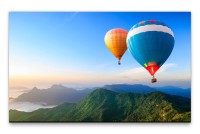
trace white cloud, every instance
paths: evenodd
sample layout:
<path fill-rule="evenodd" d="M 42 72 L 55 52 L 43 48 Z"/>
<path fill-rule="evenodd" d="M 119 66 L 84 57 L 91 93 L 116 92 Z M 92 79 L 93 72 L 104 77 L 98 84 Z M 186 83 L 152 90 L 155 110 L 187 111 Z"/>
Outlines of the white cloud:
<path fill-rule="evenodd" d="M 167 63 L 169 64 L 165 64 L 162 66 L 161 67 L 158 71 L 157 73 L 159 73 L 164 72 L 170 68 L 176 67 L 178 65 L 174 63 Z"/>
<path fill-rule="evenodd" d="M 148 71 L 144 68 L 143 67 L 139 67 L 137 68 L 126 70 L 126 71 L 121 73 L 120 76 L 122 76 L 124 78 L 135 80 L 145 80 L 147 77 L 148 79 L 152 77 L 151 76 Z M 169 69 L 177 66 L 175 65 L 177 64 L 171 63 L 167 64 L 166 64 L 161 67 L 158 71 L 158 73 L 165 72 Z"/>

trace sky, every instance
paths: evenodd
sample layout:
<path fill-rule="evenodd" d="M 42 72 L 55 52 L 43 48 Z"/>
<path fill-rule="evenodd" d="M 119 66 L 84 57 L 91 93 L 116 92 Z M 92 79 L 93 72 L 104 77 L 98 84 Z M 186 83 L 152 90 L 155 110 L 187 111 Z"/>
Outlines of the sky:
<path fill-rule="evenodd" d="M 190 87 L 191 83 L 191 14 L 188 12 L 9 12 L 9 69 L 10 89 L 17 89 L 22 86 L 26 88 L 38 87 L 43 88 L 49 87 L 54 84 L 62 84 L 68 86 L 83 87 L 98 86 L 108 84 L 124 83 L 131 84 L 141 84 L 153 86 L 168 86 L 168 85 L 186 88 Z M 152 84 L 150 74 L 142 67 L 137 62 L 127 50 L 121 60 L 121 66 L 117 64 L 117 60 L 110 52 L 107 48 L 104 42 L 104 37 L 107 31 L 113 28 L 123 28 L 129 31 L 133 25 L 143 20 L 149 20 L 152 19 L 162 21 L 170 27 L 174 33 L 175 37 L 175 43 L 174 48 L 169 58 L 156 74 L 157 82 Z"/>

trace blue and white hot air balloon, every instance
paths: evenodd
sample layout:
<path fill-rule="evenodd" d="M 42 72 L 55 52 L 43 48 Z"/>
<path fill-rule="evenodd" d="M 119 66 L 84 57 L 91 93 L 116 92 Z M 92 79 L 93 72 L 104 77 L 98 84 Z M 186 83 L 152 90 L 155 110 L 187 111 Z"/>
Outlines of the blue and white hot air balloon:
<path fill-rule="evenodd" d="M 173 32 L 168 26 L 163 23 L 159 21 L 153 20 L 147 20 L 149 21 L 144 21 L 140 22 L 132 27 L 129 32 L 127 36 L 127 47 L 129 51 L 136 60 L 141 65 L 146 69 L 147 69 L 149 73 L 153 76 L 152 83 L 158 81 L 154 77 L 154 75 L 159 68 L 163 65 L 170 55 L 173 49 L 175 40 L 174 41 L 174 36 Z"/>

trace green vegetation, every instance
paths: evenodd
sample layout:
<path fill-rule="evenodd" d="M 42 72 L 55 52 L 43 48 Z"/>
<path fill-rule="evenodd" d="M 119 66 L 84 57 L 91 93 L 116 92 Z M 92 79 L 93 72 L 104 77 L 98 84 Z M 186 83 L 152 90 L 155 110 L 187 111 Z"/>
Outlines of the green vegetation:
<path fill-rule="evenodd" d="M 91 93 L 81 101 L 79 103 L 75 104 L 66 103 L 53 108 L 45 109 L 41 109 L 31 112 L 22 112 L 14 110 L 10 110 L 9 113 L 10 118 L 10 122 L 25 121 L 55 121 L 59 122 L 65 121 L 76 122 L 80 121 L 89 122 L 150 122 L 191 122 L 191 104 L 190 99 L 184 98 L 184 97 L 168 95 L 160 92 L 153 92 L 148 94 L 144 94 L 128 93 L 121 94 L 111 91 L 103 89 L 97 89 Z"/>

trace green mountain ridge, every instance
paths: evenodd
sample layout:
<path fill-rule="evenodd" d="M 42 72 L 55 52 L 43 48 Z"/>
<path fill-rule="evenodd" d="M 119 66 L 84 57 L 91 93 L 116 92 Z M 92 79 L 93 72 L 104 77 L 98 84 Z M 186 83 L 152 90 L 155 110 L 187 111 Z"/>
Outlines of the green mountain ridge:
<path fill-rule="evenodd" d="M 191 104 L 190 99 L 178 96 L 169 95 L 159 92 L 152 92 L 148 94 L 144 94 L 128 93 L 120 94 L 109 90 L 103 89 L 96 89 L 87 96 L 77 104 L 67 103 L 62 104 L 56 107 L 47 109 L 39 109 L 35 111 L 31 112 L 22 112 L 15 110 L 9 110 L 9 116 L 10 122 L 19 122 L 24 121 L 41 122 L 49 121 L 64 122 L 62 121 L 71 122 L 77 122 L 81 121 L 86 122 L 181 122 L 179 121 L 187 122 L 191 122 Z"/>

